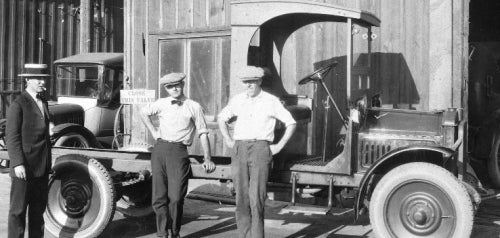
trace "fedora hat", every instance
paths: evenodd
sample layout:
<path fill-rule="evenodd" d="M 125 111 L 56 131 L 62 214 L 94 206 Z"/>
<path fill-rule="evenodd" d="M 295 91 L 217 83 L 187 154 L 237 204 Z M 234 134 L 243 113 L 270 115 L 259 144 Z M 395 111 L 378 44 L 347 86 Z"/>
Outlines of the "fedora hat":
<path fill-rule="evenodd" d="M 28 63 L 24 65 L 24 67 L 22 73 L 17 76 L 24 77 L 50 77 L 50 74 L 48 74 L 48 68 L 46 64 L 36 64 Z"/>

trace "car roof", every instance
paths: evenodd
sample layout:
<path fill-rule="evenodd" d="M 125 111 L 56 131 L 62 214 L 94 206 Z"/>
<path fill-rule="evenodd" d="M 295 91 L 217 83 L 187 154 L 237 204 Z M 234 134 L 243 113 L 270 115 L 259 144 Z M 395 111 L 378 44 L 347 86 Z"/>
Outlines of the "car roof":
<path fill-rule="evenodd" d="M 124 53 L 118 53 L 102 52 L 100 53 L 87 53 L 79 54 L 56 60 L 54 64 L 77 63 L 86 64 L 90 64 L 113 65 L 123 65 L 124 59 Z"/>

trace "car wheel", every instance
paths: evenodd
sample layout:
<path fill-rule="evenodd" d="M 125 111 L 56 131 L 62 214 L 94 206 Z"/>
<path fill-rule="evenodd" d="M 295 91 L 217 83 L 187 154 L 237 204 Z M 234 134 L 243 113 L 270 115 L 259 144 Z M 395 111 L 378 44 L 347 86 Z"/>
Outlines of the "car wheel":
<path fill-rule="evenodd" d="M 472 203 L 466 189 L 455 176 L 443 168 L 429 163 L 415 162 L 398 166 L 383 176 L 376 186 L 370 201 L 369 214 L 373 230 L 376 236 L 381 238 L 396 237 L 448 237 L 452 238 L 470 237 L 473 223 L 473 212 Z"/>
<path fill-rule="evenodd" d="M 115 192 L 112 180 L 108 172 L 97 160 L 80 155 L 71 154 L 62 156 L 57 159 L 53 168 L 54 172 L 50 179 L 49 184 L 48 202 L 45 214 L 45 228 L 51 234 L 57 237 L 97 237 L 102 232 L 113 217 L 115 209 L 114 196 L 115 198 Z"/>
<path fill-rule="evenodd" d="M 65 134 L 58 138 L 54 144 L 54 146 L 70 147 L 81 148 L 90 148 L 90 144 L 85 137 L 79 134 L 72 132 L 71 133 Z"/>

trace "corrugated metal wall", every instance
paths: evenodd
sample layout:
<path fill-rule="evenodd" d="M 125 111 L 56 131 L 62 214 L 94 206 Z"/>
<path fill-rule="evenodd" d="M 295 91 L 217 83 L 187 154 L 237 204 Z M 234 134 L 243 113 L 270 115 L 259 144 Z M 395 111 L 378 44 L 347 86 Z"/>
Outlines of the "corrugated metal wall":
<path fill-rule="evenodd" d="M 22 90 L 23 84 L 17 76 L 25 63 L 46 63 L 51 68 L 53 60 L 80 53 L 80 27 L 83 21 L 81 4 L 83 2 L 89 5 L 87 14 L 91 16 L 88 21 L 90 35 L 89 52 L 123 52 L 123 0 L 9 0 L 0 0 L 0 94 L 1 98 L 0 109 L 0 117 L 4 117 L 10 103 Z"/>

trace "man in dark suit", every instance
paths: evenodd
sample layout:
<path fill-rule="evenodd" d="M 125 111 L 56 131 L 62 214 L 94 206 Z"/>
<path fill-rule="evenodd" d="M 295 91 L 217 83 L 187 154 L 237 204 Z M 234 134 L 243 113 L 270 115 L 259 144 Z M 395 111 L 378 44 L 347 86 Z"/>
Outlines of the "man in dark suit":
<path fill-rule="evenodd" d="M 45 89 L 45 80 L 50 76 L 47 72 L 47 66 L 43 64 L 25 64 L 24 73 L 19 75 L 26 81 L 26 90 L 22 92 L 10 106 L 7 116 L 6 135 L 6 140 L 10 163 L 10 175 L 12 180 L 10 198 L 10 206 L 8 220 L 8 238 L 24 237 L 26 218 L 26 212 L 28 212 L 28 229 L 29 237 L 43 237 L 44 229 L 43 214 L 47 205 L 48 187 L 48 175 L 51 168 L 51 148 L 49 132 L 49 115 L 47 103 L 43 96 Z"/>

